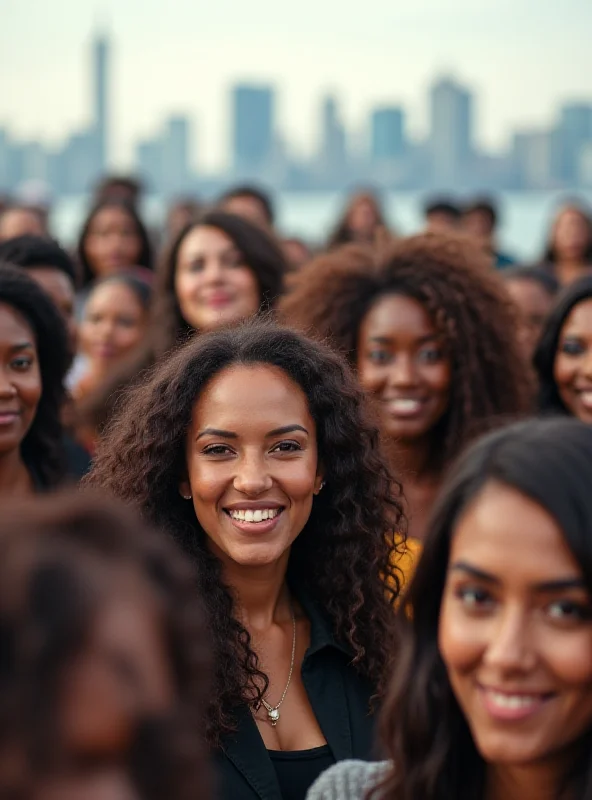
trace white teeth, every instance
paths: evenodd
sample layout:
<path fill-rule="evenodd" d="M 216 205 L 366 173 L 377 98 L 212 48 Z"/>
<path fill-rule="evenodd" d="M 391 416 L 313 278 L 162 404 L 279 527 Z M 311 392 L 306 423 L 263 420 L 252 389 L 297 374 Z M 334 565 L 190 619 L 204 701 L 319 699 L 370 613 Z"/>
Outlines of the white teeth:
<path fill-rule="evenodd" d="M 257 523 L 270 519 L 274 519 L 279 514 L 281 509 L 277 508 L 272 509 L 267 509 L 247 510 L 239 509 L 230 511 L 230 516 L 236 520 Z"/>
<path fill-rule="evenodd" d="M 538 703 L 540 699 L 538 696 L 532 696 L 509 695 L 491 691 L 489 693 L 490 697 L 498 707 L 506 709 L 518 709 L 532 706 Z"/>
<path fill-rule="evenodd" d="M 392 401 L 392 407 L 396 410 L 405 413 L 410 413 L 419 410 L 420 406 L 421 405 L 419 401 L 411 399 L 400 399 Z"/>
<path fill-rule="evenodd" d="M 592 407 L 592 391 L 585 391 L 580 393 L 580 398 L 583 405 L 587 407 Z"/>

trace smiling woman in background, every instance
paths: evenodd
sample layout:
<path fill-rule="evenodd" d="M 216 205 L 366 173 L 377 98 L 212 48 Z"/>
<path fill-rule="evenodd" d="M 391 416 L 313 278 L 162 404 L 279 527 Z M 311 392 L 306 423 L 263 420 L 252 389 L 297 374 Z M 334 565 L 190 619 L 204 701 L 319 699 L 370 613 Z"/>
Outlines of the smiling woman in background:
<path fill-rule="evenodd" d="M 312 261 L 295 277 L 292 290 L 279 308 L 284 321 L 330 342 L 351 361 L 363 388 L 377 401 L 383 438 L 397 466 L 408 504 L 409 535 L 421 540 L 430 510 L 447 466 L 476 434 L 531 410 L 532 388 L 529 371 L 516 339 L 517 317 L 497 275 L 491 273 L 488 258 L 478 246 L 464 240 L 432 234 L 402 240 L 379 251 L 360 247 L 346 247 Z"/>
<path fill-rule="evenodd" d="M 332 351 L 291 331 L 255 321 L 195 338 L 153 373 L 147 384 L 133 391 L 99 449 L 89 481 L 138 506 L 146 518 L 171 533 L 194 559 L 212 633 L 215 675 L 205 736 L 217 755 L 223 800 L 301 800 L 314 779 L 329 765 L 346 757 L 371 758 L 375 710 L 396 656 L 393 605 L 399 592 L 399 573 L 391 564 L 395 531 L 404 532 L 397 486 L 380 457 L 377 431 L 366 421 L 363 397 L 344 363 Z"/>
<path fill-rule="evenodd" d="M 391 761 L 374 766 L 358 763 L 340 764 L 323 776 L 309 794 L 309 800 L 504 800 L 590 800 L 592 792 L 592 500 L 588 478 L 592 472 L 592 429 L 572 419 L 524 422 L 492 434 L 472 448 L 452 472 L 436 508 L 423 555 L 401 611 L 401 652 L 382 714 L 382 740 Z"/>
<path fill-rule="evenodd" d="M 538 372 L 540 381 L 539 405 L 541 412 L 573 415 L 587 423 L 592 424 L 592 275 L 580 279 L 563 291 L 548 319 L 535 354 L 534 362 Z"/>
<path fill-rule="evenodd" d="M 0 495 L 25 495 L 54 488 L 64 476 L 65 462 L 61 416 L 64 393 L 63 381 L 70 362 L 70 355 L 65 324 L 60 313 L 51 300 L 41 288 L 18 268 L 0 263 Z"/>

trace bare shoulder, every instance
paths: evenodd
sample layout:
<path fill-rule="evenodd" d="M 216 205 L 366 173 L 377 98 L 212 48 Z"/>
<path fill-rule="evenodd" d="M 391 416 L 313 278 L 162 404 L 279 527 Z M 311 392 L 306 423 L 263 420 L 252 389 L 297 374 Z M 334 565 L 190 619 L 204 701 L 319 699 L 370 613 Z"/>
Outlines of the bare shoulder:
<path fill-rule="evenodd" d="M 384 779 L 388 773 L 391 765 L 389 761 L 375 762 L 366 762 L 358 760 L 347 760 L 338 763 L 322 774 L 312 786 L 307 795 L 306 800 L 364 800 L 366 793 Z"/>

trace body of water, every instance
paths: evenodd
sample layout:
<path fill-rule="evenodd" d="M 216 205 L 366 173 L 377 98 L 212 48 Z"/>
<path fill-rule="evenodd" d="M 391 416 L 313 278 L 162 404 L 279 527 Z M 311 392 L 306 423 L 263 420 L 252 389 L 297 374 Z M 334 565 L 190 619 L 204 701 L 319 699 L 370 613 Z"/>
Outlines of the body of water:
<path fill-rule="evenodd" d="M 565 192 L 513 192 L 497 194 L 500 210 L 499 247 L 523 261 L 537 261 L 542 254 L 551 220 L 558 206 L 566 197 Z M 278 228 L 285 236 L 298 236 L 314 244 L 323 243 L 344 208 L 344 195 L 340 192 L 291 193 L 286 191 L 276 196 Z M 419 231 L 423 224 L 423 207 L 426 197 L 424 192 L 392 192 L 384 195 L 387 219 L 395 231 L 401 234 L 409 234 Z M 88 197 L 70 197 L 57 202 L 52 213 L 52 230 L 63 243 L 70 246 L 75 244 L 88 207 Z M 162 199 L 152 197 L 146 200 L 143 211 L 145 219 L 150 226 L 158 227 L 163 221 L 165 209 Z M 571 195 L 592 206 L 592 190 Z"/>

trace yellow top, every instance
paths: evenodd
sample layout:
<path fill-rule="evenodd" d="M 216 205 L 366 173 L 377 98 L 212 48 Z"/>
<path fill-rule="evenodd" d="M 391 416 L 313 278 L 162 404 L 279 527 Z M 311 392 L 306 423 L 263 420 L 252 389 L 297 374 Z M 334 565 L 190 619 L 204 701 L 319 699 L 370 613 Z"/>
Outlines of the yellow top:
<path fill-rule="evenodd" d="M 405 550 L 401 553 L 394 551 L 392 562 L 399 569 L 403 576 L 401 590 L 405 589 L 408 585 L 412 577 L 423 548 L 422 544 L 419 540 L 412 538 L 407 538 L 405 545 Z"/>

